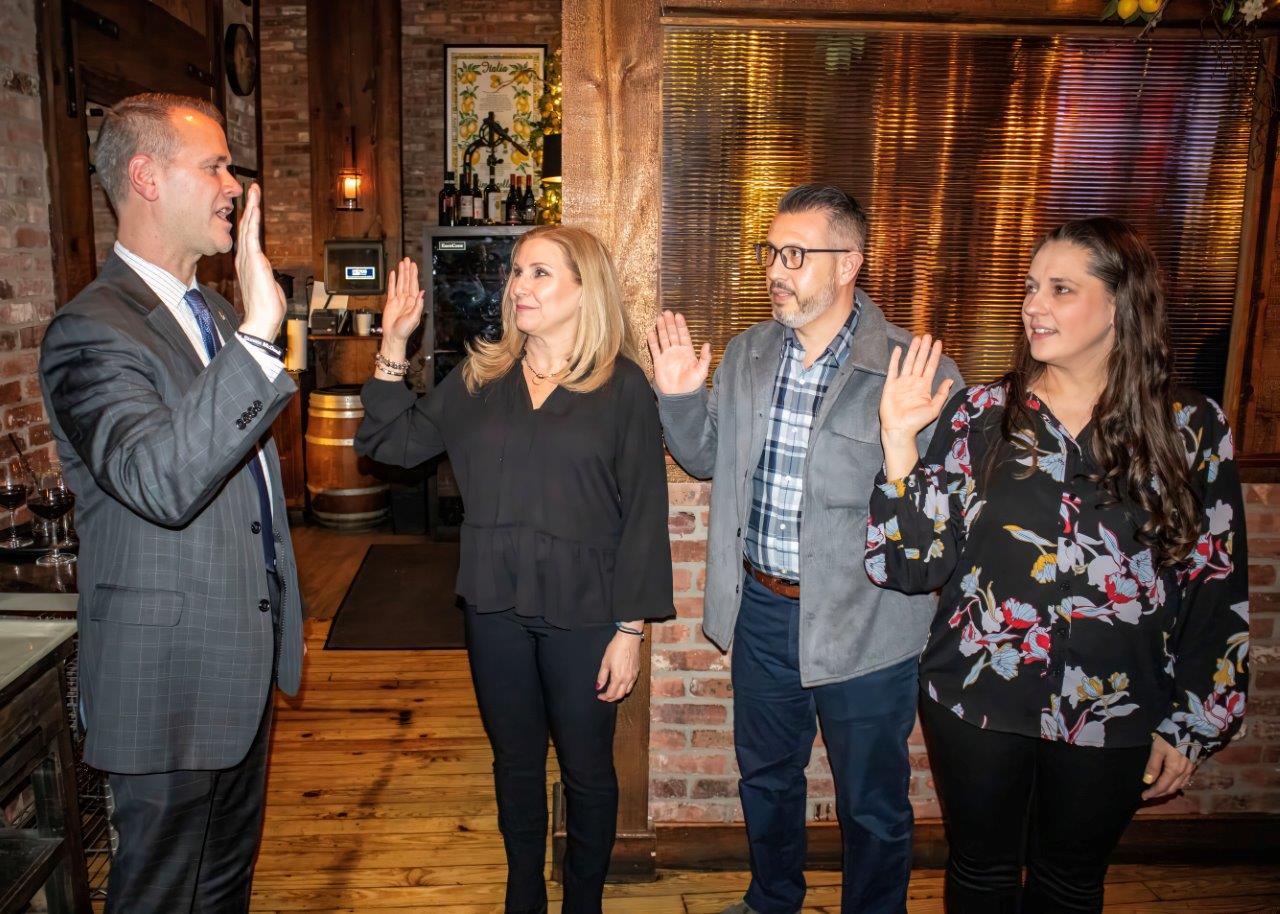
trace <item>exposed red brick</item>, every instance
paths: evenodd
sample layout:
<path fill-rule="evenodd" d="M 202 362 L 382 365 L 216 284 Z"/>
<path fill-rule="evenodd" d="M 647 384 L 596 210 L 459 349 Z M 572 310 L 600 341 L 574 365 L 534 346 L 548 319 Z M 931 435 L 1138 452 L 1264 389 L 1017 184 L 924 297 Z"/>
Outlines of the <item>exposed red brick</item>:
<path fill-rule="evenodd" d="M 665 644 L 679 643 L 689 640 L 691 633 L 690 625 L 677 622 L 667 622 L 662 624 L 652 626 L 653 638 L 656 643 Z"/>
<path fill-rule="evenodd" d="M 1248 578 L 1250 587 L 1270 587 L 1275 586 L 1277 582 L 1276 567 L 1271 564 L 1267 564 L 1251 561 L 1248 570 Z"/>
<path fill-rule="evenodd" d="M 734 745 L 733 734 L 730 730 L 693 730 L 691 742 L 694 748 L 715 748 L 732 749 Z"/>
<path fill-rule="evenodd" d="M 655 669 L 706 671 L 715 670 L 724 670 L 728 668 L 727 657 L 714 649 L 669 650 L 653 656 Z"/>
<path fill-rule="evenodd" d="M 652 797 L 659 798 L 682 798 L 688 796 L 688 784 L 684 778 L 659 778 L 650 780 L 650 792 Z"/>
<path fill-rule="evenodd" d="M 724 753 L 703 753 L 685 752 L 683 753 L 657 753 L 653 759 L 658 770 L 665 774 L 678 773 L 701 774 L 724 774 L 730 769 Z"/>
<path fill-rule="evenodd" d="M 683 598 L 677 597 L 674 601 L 674 606 L 678 617 L 693 618 L 701 618 L 703 609 L 703 602 L 701 598 Z"/>
<path fill-rule="evenodd" d="M 671 542 L 672 563 L 683 563 L 704 562 L 706 557 L 706 542 L 701 540 L 677 540 Z"/>
<path fill-rule="evenodd" d="M 1240 773 L 1241 780 L 1249 784 L 1266 788 L 1280 788 L 1280 767 L 1270 765 L 1268 766 L 1258 766 L 1242 769 Z"/>
<path fill-rule="evenodd" d="M 736 779 L 696 779 L 690 795 L 693 799 L 710 798 L 725 798 L 738 796 L 738 783 Z"/>
<path fill-rule="evenodd" d="M 674 750 L 685 749 L 688 745 L 688 738 L 684 731 L 678 730 L 656 728 L 651 730 L 650 749 Z"/>
<path fill-rule="evenodd" d="M 725 677 L 715 678 L 695 678 L 689 682 L 689 693 L 694 696 L 708 698 L 721 698 L 725 699 L 732 698 L 733 694 L 732 684 L 729 678 Z"/>
<path fill-rule="evenodd" d="M 683 511 L 670 514 L 668 520 L 668 532 L 674 535 L 693 533 L 696 527 L 696 518 L 692 513 Z"/>
<path fill-rule="evenodd" d="M 651 717 L 655 722 L 673 724 L 692 724 L 697 725 L 724 724 L 728 719 L 728 708 L 723 705 L 687 704 L 655 704 L 651 710 Z"/>
<path fill-rule="evenodd" d="M 685 681 L 679 677 L 662 676 L 651 678 L 651 693 L 654 698 L 679 698 L 685 696 Z"/>

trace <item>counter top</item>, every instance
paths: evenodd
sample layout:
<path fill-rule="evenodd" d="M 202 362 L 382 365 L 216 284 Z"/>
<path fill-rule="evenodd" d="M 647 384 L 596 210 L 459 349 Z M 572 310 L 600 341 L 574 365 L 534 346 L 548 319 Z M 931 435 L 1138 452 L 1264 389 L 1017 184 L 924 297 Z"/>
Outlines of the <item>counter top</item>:
<path fill-rule="evenodd" d="M 0 618 L 0 693 L 76 633 L 76 625 L 73 621 L 35 620 L 12 618 Z"/>

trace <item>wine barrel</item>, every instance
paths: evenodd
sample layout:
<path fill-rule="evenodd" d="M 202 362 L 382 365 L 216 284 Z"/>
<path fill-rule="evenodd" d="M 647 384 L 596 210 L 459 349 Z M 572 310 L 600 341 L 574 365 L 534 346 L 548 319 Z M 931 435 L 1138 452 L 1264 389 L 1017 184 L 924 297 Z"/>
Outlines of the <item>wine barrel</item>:
<path fill-rule="evenodd" d="M 357 386 L 328 388 L 312 392 L 309 399 L 306 445 L 306 474 L 312 515 L 316 522 L 327 527 L 352 530 L 375 527 L 386 520 L 389 508 L 389 485 L 368 474 L 372 461 L 357 456 L 354 447 L 355 434 L 365 414 Z"/>

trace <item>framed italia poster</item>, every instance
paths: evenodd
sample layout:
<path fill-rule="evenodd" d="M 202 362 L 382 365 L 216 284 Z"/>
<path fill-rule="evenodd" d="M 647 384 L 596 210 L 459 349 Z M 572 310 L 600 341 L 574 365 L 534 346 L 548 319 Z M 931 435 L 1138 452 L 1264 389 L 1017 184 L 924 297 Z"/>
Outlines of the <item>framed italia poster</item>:
<path fill-rule="evenodd" d="M 490 111 L 499 126 L 527 150 L 539 117 L 537 99 L 541 95 L 546 45 L 506 46 L 475 46 L 445 45 L 445 100 L 446 136 L 444 169 L 461 176 L 467 146 L 475 139 Z M 504 144 L 495 149 L 500 162 L 494 176 L 500 185 L 513 175 L 537 177 L 535 163 L 529 155 Z M 487 146 L 472 151 L 471 168 L 478 170 L 483 182 L 488 180 Z"/>

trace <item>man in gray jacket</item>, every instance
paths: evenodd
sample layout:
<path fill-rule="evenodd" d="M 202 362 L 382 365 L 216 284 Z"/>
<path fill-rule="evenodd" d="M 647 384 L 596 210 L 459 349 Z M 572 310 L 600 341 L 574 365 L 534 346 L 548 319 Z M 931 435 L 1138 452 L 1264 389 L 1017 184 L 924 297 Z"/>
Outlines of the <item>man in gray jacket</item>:
<path fill-rule="evenodd" d="M 732 645 L 735 742 L 752 872 L 746 897 L 725 914 L 795 914 L 804 904 L 806 768 L 820 719 L 833 775 L 843 842 L 843 913 L 904 912 L 911 862 L 910 770 L 907 740 L 915 721 L 918 659 L 936 603 L 930 596 L 909 596 L 874 586 L 863 569 L 869 493 L 883 461 L 877 416 L 881 390 L 893 348 L 906 349 L 911 335 L 888 323 L 878 307 L 856 285 L 866 239 L 866 218 L 859 204 L 836 186 L 805 184 L 783 196 L 766 241 L 755 248 L 768 282 L 774 319 L 756 325 L 729 341 L 709 392 L 705 387 L 710 361 L 709 345 L 696 352 L 682 316 L 665 312 L 648 336 L 667 448 L 694 478 L 713 478 L 703 626 L 708 637 L 725 651 Z M 945 358 L 939 377 L 959 381 L 954 363 Z M 933 432 L 921 434 L 922 449 Z"/>
<path fill-rule="evenodd" d="M 242 320 L 223 297 L 195 280 L 200 258 L 232 249 L 230 213 L 241 188 L 233 175 L 220 113 L 205 101 L 161 94 L 127 98 L 107 112 L 97 143 L 94 163 L 119 219 L 117 242 L 96 278 L 55 316 L 42 343 L 40 377 L 66 479 L 76 496 L 80 540 L 78 629 L 86 762 L 108 772 L 120 845 L 110 870 L 107 914 L 247 913 L 252 872 L 261 829 L 274 682 L 290 694 L 298 690 L 303 650 L 300 602 L 277 456 L 268 427 L 296 390 L 273 343 L 286 306 L 259 245 L 260 193 L 252 186 L 241 219 L 235 267 L 246 312 Z"/>

